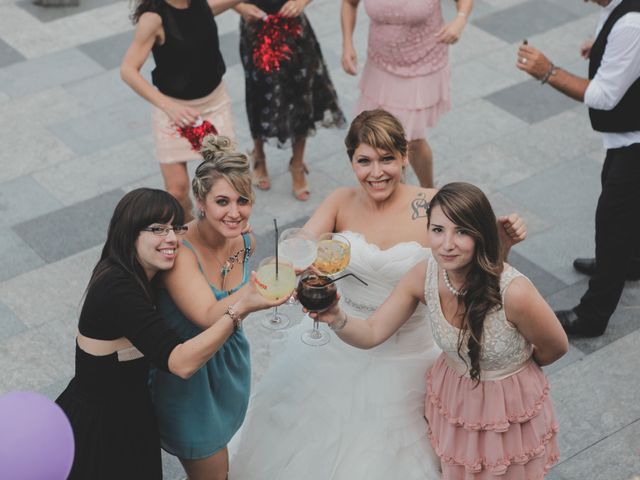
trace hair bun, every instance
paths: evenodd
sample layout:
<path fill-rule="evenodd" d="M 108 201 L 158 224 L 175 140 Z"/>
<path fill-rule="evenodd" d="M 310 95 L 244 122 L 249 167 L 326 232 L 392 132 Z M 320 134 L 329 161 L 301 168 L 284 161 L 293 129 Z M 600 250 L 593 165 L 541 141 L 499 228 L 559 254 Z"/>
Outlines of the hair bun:
<path fill-rule="evenodd" d="M 222 135 L 210 134 L 203 138 L 202 145 L 200 151 L 201 155 L 207 160 L 214 159 L 226 153 L 231 153 L 235 151 L 236 145 L 234 141 L 230 137 Z"/>

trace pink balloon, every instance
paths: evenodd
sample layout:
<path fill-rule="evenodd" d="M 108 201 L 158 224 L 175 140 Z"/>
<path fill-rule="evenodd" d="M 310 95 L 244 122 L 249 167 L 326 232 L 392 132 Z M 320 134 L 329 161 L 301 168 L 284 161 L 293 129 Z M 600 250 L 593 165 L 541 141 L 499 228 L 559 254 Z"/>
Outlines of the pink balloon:
<path fill-rule="evenodd" d="M 0 478 L 15 480 L 66 480 L 71 468 L 74 456 L 74 438 L 70 424 L 65 414 L 58 405 L 43 395 L 32 392 L 11 392 L 0 397 Z"/>

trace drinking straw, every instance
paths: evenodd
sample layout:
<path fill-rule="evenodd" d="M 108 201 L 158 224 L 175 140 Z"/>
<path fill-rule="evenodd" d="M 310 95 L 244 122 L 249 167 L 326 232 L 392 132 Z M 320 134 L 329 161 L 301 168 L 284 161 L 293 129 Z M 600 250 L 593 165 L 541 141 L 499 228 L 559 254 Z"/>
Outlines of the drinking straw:
<path fill-rule="evenodd" d="M 275 273 L 276 281 L 278 278 L 278 237 L 279 239 L 277 222 L 276 218 L 273 219 L 275 230 L 275 256 L 276 260 Z"/>

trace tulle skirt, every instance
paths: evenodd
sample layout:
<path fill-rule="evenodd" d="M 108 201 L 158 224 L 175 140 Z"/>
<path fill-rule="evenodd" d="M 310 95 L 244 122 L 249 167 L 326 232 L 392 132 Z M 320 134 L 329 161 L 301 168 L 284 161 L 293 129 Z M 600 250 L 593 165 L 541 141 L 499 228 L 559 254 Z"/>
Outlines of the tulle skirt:
<path fill-rule="evenodd" d="M 390 480 L 436 480 L 440 478 L 439 462 L 429 443 L 424 415 L 425 373 L 437 356 L 439 349 L 410 352 L 394 337 L 386 345 L 367 351 L 348 346 L 333 334 L 330 343 L 321 347 L 309 347 L 300 341 L 301 332 L 311 327 L 310 323 L 304 322 L 287 332 L 287 338 L 273 345 L 274 357 L 269 369 L 255 389 L 237 448 L 237 454 L 232 454 L 230 477 L 245 480 Z"/>
<path fill-rule="evenodd" d="M 422 139 L 426 137 L 426 129 L 435 126 L 440 116 L 449 111 L 451 106 L 450 95 L 451 74 L 449 65 L 437 71 L 427 75 L 411 77 L 398 76 L 381 69 L 372 62 L 367 60 L 364 67 L 359 85 L 361 93 L 355 107 L 356 114 L 366 110 L 381 108 L 395 115 L 403 125 L 408 140 Z"/>
<path fill-rule="evenodd" d="M 426 416 L 428 420 L 430 440 L 441 461 L 444 480 L 540 480 L 558 460 L 559 454 L 556 437 L 559 428 L 549 393 L 550 388 L 547 378 L 537 364 L 530 362 L 525 368 L 502 380 L 484 380 L 475 388 L 475 382 L 449 366 L 443 353 L 427 375 Z"/>

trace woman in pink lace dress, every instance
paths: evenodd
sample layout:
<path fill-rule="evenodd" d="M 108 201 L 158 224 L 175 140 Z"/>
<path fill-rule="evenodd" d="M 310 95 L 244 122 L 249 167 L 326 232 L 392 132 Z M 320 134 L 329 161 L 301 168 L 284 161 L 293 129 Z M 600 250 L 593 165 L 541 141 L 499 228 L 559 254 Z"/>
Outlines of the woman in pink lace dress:
<path fill-rule="evenodd" d="M 486 197 L 478 188 L 466 183 L 451 183 L 440 189 L 430 201 L 428 227 L 431 250 L 426 250 L 426 259 L 415 266 L 402 278 L 386 301 L 365 320 L 347 314 L 336 305 L 324 313 L 311 315 L 329 324 L 345 342 L 360 348 L 371 348 L 386 341 L 405 323 L 419 305 L 425 303 L 435 342 L 443 351 L 426 375 L 425 413 L 431 444 L 439 457 L 444 480 L 540 480 L 559 458 L 556 438 L 558 424 L 549 394 L 549 382 L 539 366 L 551 364 L 568 350 L 567 337 L 550 307 L 526 277 L 502 261 L 495 216 Z"/>
<path fill-rule="evenodd" d="M 433 187 L 433 157 L 431 149 L 426 140 L 426 128 L 434 126 L 441 115 L 450 109 L 450 69 L 448 59 L 448 46 L 458 41 L 473 6 L 473 0 L 457 0 L 457 15 L 453 21 L 445 24 L 440 7 L 440 0 L 364 0 L 365 9 L 370 18 L 367 56 L 359 86 L 361 92 L 355 108 L 355 113 L 376 108 L 382 108 L 394 114 L 402 123 L 409 141 L 409 160 L 422 187 Z M 357 56 L 353 43 L 357 7 L 360 0 L 343 0 L 341 13 L 343 40 L 342 67 L 348 74 L 357 75 Z"/>

